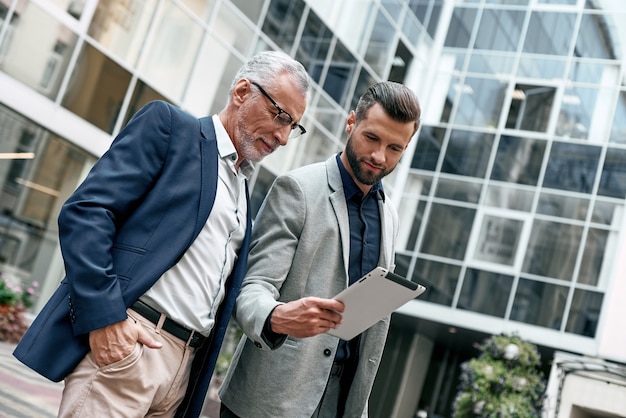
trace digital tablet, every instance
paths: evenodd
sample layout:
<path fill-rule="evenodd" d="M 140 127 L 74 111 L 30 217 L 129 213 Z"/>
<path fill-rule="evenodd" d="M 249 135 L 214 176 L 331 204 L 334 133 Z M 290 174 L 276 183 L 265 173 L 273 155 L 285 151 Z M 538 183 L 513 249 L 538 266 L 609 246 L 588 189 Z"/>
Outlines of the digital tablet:
<path fill-rule="evenodd" d="M 426 290 L 424 286 L 406 279 L 381 267 L 377 267 L 333 298 L 345 303 L 345 310 L 342 314 L 343 322 L 338 328 L 329 330 L 328 333 L 345 340 L 350 340 L 407 302 L 422 294 Z"/>

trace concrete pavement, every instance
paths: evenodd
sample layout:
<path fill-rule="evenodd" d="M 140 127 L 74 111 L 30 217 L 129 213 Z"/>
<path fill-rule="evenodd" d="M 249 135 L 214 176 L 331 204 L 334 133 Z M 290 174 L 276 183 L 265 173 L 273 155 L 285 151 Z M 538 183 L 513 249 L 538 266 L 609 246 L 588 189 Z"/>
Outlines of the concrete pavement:
<path fill-rule="evenodd" d="M 51 382 L 25 366 L 11 355 L 15 345 L 0 341 L 0 417 L 5 418 L 54 418 L 57 414 L 63 388 L 63 383 L 57 383 Z"/>

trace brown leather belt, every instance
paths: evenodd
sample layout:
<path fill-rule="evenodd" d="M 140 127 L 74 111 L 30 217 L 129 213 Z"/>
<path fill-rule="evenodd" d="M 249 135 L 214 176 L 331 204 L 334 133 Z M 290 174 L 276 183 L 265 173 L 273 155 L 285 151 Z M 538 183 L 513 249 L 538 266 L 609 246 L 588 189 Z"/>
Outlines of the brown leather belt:
<path fill-rule="evenodd" d="M 191 347 L 196 348 L 200 347 L 205 342 L 206 337 L 195 331 L 181 325 L 167 317 L 162 325 L 162 329 L 173 335 L 186 343 Z M 130 308 L 154 324 L 158 324 L 161 316 L 160 312 L 138 299 Z"/>

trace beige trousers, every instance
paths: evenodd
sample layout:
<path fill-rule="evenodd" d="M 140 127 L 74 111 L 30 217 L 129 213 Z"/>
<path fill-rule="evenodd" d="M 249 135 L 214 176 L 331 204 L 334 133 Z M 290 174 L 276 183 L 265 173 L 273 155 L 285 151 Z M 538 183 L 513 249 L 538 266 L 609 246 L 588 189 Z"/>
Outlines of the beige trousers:
<path fill-rule="evenodd" d="M 172 417 L 184 397 L 190 374 L 191 364 L 196 350 L 150 322 L 129 308 L 128 315 L 149 330 L 164 346 L 159 349 L 149 349 L 138 343 L 132 353 L 127 357 L 112 364 L 102 367 L 97 366 L 90 351 L 66 379 L 58 416 L 59 418 L 80 418 L 95 417 L 99 418 Z"/>

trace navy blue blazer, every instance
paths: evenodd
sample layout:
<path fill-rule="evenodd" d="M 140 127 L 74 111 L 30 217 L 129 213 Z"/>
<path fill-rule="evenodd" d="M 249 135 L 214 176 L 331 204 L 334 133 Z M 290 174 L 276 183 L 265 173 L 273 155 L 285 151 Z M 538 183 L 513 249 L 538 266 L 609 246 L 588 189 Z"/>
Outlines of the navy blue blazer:
<path fill-rule="evenodd" d="M 215 199 L 217 186 L 217 142 L 211 117 L 198 119 L 165 102 L 154 101 L 141 108 L 115 139 L 110 148 L 96 163 L 85 180 L 63 205 L 59 217 L 59 238 L 65 266 L 65 277 L 15 349 L 14 355 L 26 365 L 53 381 L 63 380 L 89 351 L 88 336 L 89 331 L 126 319 L 126 310 L 158 280 L 160 276 L 178 261 L 200 232 L 210 213 Z M 212 336 L 197 352 L 192 368 L 192 374 L 185 398 L 176 416 L 197 418 L 200 414 L 228 323 L 246 269 L 252 217 L 248 210 L 247 230 L 237 263 L 228 281 L 226 297 L 219 310 Z"/>

